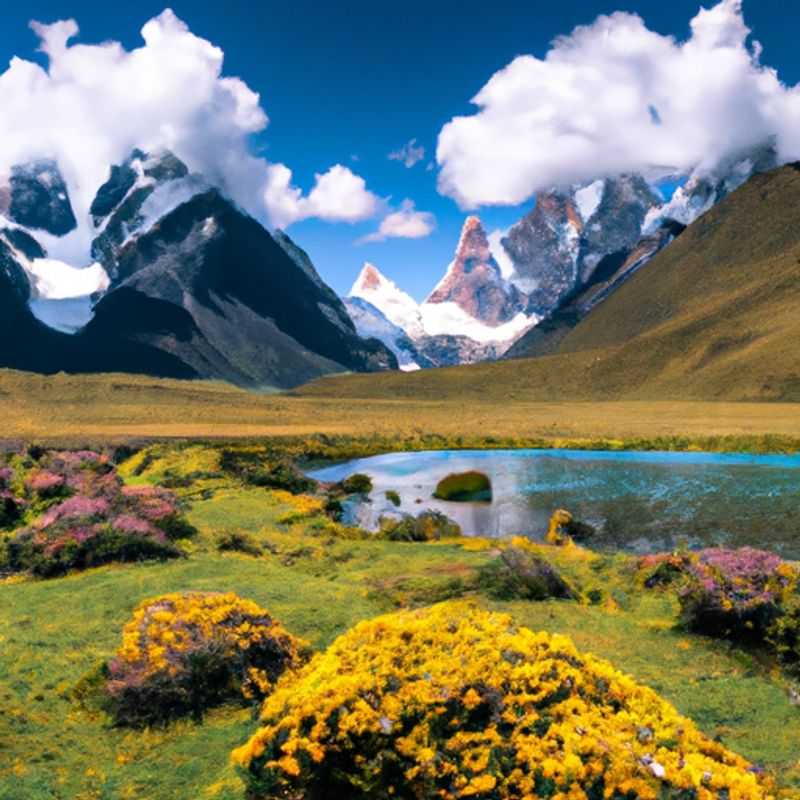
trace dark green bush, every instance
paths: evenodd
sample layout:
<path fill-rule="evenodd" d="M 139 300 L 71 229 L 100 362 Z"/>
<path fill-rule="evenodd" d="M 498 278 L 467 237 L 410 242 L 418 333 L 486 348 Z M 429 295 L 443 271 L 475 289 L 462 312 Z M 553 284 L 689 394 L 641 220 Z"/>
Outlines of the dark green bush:
<path fill-rule="evenodd" d="M 310 493 L 316 491 L 318 487 L 317 482 L 305 476 L 289 458 L 275 458 L 268 453 L 232 450 L 223 450 L 220 457 L 220 466 L 224 473 L 232 474 L 249 485 L 267 488 L 283 489 L 294 494 Z"/>
<path fill-rule="evenodd" d="M 356 494 L 368 495 L 373 490 L 373 484 L 371 478 L 365 474 L 357 473 L 341 481 L 337 486 L 345 495 Z"/>
<path fill-rule="evenodd" d="M 264 552 L 259 543 L 248 533 L 240 531 L 225 531 L 218 536 L 216 540 L 216 547 L 219 552 L 238 552 L 253 556 L 259 556 Z"/>
<path fill-rule="evenodd" d="M 459 537 L 462 532 L 460 526 L 444 514 L 438 511 L 428 510 L 417 516 L 406 514 L 399 518 L 383 517 L 380 521 L 380 536 L 390 541 L 415 542 L 437 541 L 446 538 Z"/>
<path fill-rule="evenodd" d="M 398 492 L 394 490 L 388 490 L 385 492 L 385 496 L 389 502 L 396 507 L 399 507 L 401 504 L 401 498 Z"/>
<path fill-rule="evenodd" d="M 65 536 L 53 543 L 43 546 L 39 540 L 40 534 L 34 531 L 24 531 L 7 542 L 7 566 L 10 571 L 28 571 L 39 577 L 48 578 L 60 576 L 73 569 L 82 570 L 114 562 L 132 562 L 150 560 L 163 560 L 180 557 L 182 553 L 167 539 L 154 536 L 129 534 L 114 530 L 111 526 L 97 526 L 86 539 L 77 539 Z"/>
<path fill-rule="evenodd" d="M 478 575 L 478 587 L 491 598 L 501 600 L 510 600 L 517 599 L 538 601 L 552 598 L 557 599 L 575 599 L 576 593 L 549 563 L 537 555 L 515 547 L 508 547 L 498 557 L 481 568 Z"/>
<path fill-rule="evenodd" d="M 782 665 L 795 676 L 800 677 L 800 597 L 795 595 L 785 603 L 782 614 L 772 624 L 767 635 L 767 643 L 776 654 Z"/>

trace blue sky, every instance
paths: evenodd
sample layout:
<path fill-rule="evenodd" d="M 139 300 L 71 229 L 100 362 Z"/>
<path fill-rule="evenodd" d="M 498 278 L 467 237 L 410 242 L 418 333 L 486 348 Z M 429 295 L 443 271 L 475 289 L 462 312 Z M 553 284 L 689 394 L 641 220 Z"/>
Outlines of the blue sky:
<path fill-rule="evenodd" d="M 271 124 L 254 142 L 267 158 L 291 166 L 296 184 L 308 191 L 315 175 L 340 162 L 364 177 L 370 190 L 395 205 L 410 197 L 419 209 L 436 215 L 436 232 L 423 239 L 394 239 L 359 246 L 354 242 L 377 227 L 378 219 L 352 225 L 308 219 L 290 226 L 289 234 L 310 253 L 324 278 L 338 291 L 346 292 L 364 260 L 371 260 L 419 300 L 434 286 L 450 259 L 465 214 L 453 200 L 436 192 L 437 171 L 425 170 L 434 155 L 438 133 L 453 116 L 471 113 L 470 99 L 495 72 L 521 53 L 543 57 L 552 39 L 604 13 L 620 10 L 640 13 L 651 30 L 684 38 L 700 4 L 695 0 L 628 2 L 534 2 L 411 1 L 397 6 L 365 1 L 336 3 L 295 0 L 291 2 L 178 2 L 169 4 L 194 33 L 211 41 L 225 51 L 225 74 L 241 77 L 261 98 Z M 36 40 L 26 24 L 31 18 L 47 22 L 72 17 L 80 24 L 82 43 L 118 39 L 129 49 L 140 45 L 140 26 L 165 8 L 163 1 L 116 4 L 86 0 L 31 0 L 4 8 L 0 40 L 0 57 L 5 63 L 13 54 L 33 59 Z M 762 61 L 778 69 L 782 80 L 792 84 L 800 80 L 800 59 L 797 55 L 798 16 L 777 0 L 744 0 L 745 18 L 764 48 Z M 512 225 L 530 205 L 478 210 L 488 229 Z M 386 156 L 414 137 L 426 150 L 426 158 L 409 170 Z"/>

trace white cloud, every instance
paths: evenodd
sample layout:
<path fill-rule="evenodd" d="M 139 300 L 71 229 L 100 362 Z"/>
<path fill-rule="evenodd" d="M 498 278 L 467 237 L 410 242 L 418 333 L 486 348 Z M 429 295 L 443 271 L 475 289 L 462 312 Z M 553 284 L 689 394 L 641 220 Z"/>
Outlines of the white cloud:
<path fill-rule="evenodd" d="M 774 138 L 782 161 L 800 158 L 800 88 L 783 86 L 774 70 L 760 64 L 761 45 L 747 46 L 749 32 L 742 15 L 741 0 L 723 0 L 710 9 L 701 9 L 691 23 L 691 35 L 683 43 L 649 30 L 640 16 L 620 12 L 603 17 L 556 40 L 543 59 L 522 55 L 494 75 L 473 100 L 479 109 L 473 116 L 456 117 L 444 126 L 438 139 L 439 189 L 466 209 L 481 205 L 522 203 L 538 190 L 625 172 L 640 172 L 651 177 L 713 167 L 717 161 Z"/>
<path fill-rule="evenodd" d="M 388 159 L 402 162 L 406 168 L 411 168 L 421 161 L 425 158 L 425 147 L 417 144 L 416 138 L 413 138 L 396 151 L 389 152 Z"/>
<path fill-rule="evenodd" d="M 382 205 L 382 201 L 375 195 L 367 190 L 365 180 L 340 164 L 332 166 L 326 173 L 315 175 L 315 185 L 306 197 L 302 191 L 292 185 L 292 171 L 283 164 L 272 164 L 268 166 L 269 177 L 264 192 L 264 202 L 270 219 L 276 227 L 286 227 L 294 222 L 314 217 L 329 221 L 339 221 L 352 223 L 374 217 Z"/>
<path fill-rule="evenodd" d="M 407 199 L 402 202 L 400 209 L 387 215 L 382 221 L 377 231 L 360 239 L 358 243 L 379 242 L 391 238 L 408 238 L 412 239 L 423 238 L 431 234 L 435 228 L 435 218 L 433 214 L 416 210 L 413 200 Z"/>
<path fill-rule="evenodd" d="M 128 52 L 118 41 L 94 45 L 71 44 L 79 29 L 73 19 L 48 25 L 31 23 L 49 62 L 47 70 L 34 62 L 15 57 L 0 77 L 0 182 L 14 164 L 41 158 L 55 158 L 67 182 L 81 232 L 72 237 L 85 250 L 90 238 L 88 209 L 111 164 L 123 162 L 135 147 L 148 151 L 169 148 L 193 170 L 202 173 L 252 214 L 268 224 L 287 224 L 311 216 L 350 222 L 376 214 L 379 204 L 362 179 L 338 164 L 320 176 L 308 196 L 292 184 L 290 168 L 252 155 L 248 137 L 265 129 L 269 122 L 258 95 L 237 77 L 223 77 L 223 50 L 195 35 L 168 9 L 142 27 L 143 45 Z"/>

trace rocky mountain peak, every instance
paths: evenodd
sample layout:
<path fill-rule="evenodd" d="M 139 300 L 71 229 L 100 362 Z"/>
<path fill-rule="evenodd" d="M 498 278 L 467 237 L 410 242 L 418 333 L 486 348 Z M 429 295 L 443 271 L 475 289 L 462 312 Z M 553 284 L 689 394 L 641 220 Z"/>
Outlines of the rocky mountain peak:
<path fill-rule="evenodd" d="M 351 290 L 350 294 L 357 297 L 359 290 L 368 291 L 373 291 L 378 289 L 384 284 L 391 283 L 380 271 L 375 265 L 369 262 L 365 262 L 359 275 Z"/>
<path fill-rule="evenodd" d="M 363 299 L 377 308 L 390 322 L 406 331 L 412 337 L 424 335 L 424 330 L 417 302 L 388 278 L 373 264 L 366 262 L 350 291 L 349 296 Z"/>
<path fill-rule="evenodd" d="M 490 252 L 488 239 L 480 219 L 476 216 L 469 216 L 464 223 L 458 245 L 456 249 L 454 263 L 458 264 L 465 272 L 471 271 L 472 267 L 481 264 L 497 266 Z"/>
<path fill-rule="evenodd" d="M 40 230 L 59 237 L 68 234 L 78 226 L 72 207 L 66 183 L 56 162 L 48 159 L 13 166 L 7 185 L 0 186 L 0 213 L 16 224 L 34 230 Z"/>
<path fill-rule="evenodd" d="M 427 306 L 452 303 L 469 317 L 492 327 L 500 326 L 514 318 L 524 307 L 523 297 L 516 287 L 504 280 L 499 266 L 491 253 L 488 239 L 480 219 L 474 215 L 465 220 L 454 257 L 444 277 L 426 300 Z"/>
<path fill-rule="evenodd" d="M 534 208 L 510 230 L 502 243 L 514 266 L 515 274 L 512 279 L 516 286 L 530 296 L 528 312 L 543 315 L 551 313 L 569 295 L 587 283 L 605 258 L 619 257 L 634 246 L 640 238 L 646 217 L 660 201 L 641 176 L 628 175 L 615 178 L 601 179 L 586 185 L 538 193 Z"/>

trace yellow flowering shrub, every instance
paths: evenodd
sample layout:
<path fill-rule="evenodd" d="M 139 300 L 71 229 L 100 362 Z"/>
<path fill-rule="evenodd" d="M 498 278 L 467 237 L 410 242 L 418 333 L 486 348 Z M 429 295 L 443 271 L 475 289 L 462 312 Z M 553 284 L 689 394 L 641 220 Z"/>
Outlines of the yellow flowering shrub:
<path fill-rule="evenodd" d="M 294 676 L 285 676 L 263 705 L 260 730 L 232 755 L 246 778 L 249 798 L 346 798 L 356 800 L 484 798 L 494 800 L 623 800 L 761 800 L 772 796 L 771 783 L 751 769 L 746 761 L 706 737 L 651 690 L 639 685 L 606 662 L 578 652 L 568 638 L 518 628 L 509 616 L 482 611 L 470 604 L 446 603 L 425 610 L 396 613 L 358 624 Z"/>
<path fill-rule="evenodd" d="M 205 709 L 228 700 L 261 699 L 271 690 L 276 679 L 286 670 L 300 666 L 306 654 L 306 644 L 291 635 L 260 606 L 235 594 L 191 592 L 164 595 L 141 603 L 124 629 L 122 645 L 107 668 L 108 678 L 105 687 L 108 708 L 118 724 L 141 725 L 165 722 L 174 717 L 189 714 L 200 717 Z"/>
<path fill-rule="evenodd" d="M 583 543 L 594 535 L 594 528 L 590 525 L 576 520 L 569 511 L 562 509 L 557 509 L 552 515 L 549 521 L 548 530 L 545 540 L 548 544 L 562 546 L 577 542 Z"/>
<path fill-rule="evenodd" d="M 288 525 L 321 515 L 324 511 L 325 502 L 320 498 L 303 494 L 295 494 L 282 490 L 273 490 L 273 497 L 277 503 L 287 506 L 287 510 L 278 517 L 278 523 Z"/>

